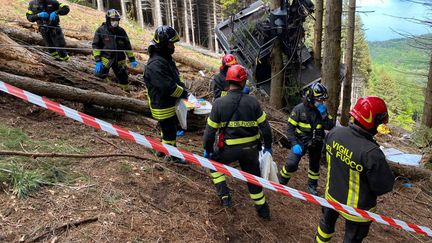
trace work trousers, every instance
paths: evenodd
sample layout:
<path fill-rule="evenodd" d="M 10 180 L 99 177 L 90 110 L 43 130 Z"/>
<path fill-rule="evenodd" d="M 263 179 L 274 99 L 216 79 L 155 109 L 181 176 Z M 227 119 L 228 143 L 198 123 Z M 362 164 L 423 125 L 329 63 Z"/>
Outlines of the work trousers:
<path fill-rule="evenodd" d="M 165 119 L 159 121 L 159 123 L 161 130 L 162 143 L 167 144 L 174 146 L 176 145 L 176 141 L 177 123 L 177 116 L 175 116 Z"/>
<path fill-rule="evenodd" d="M 315 241 L 319 243 L 330 242 L 331 239 L 335 231 L 335 225 L 337 220 L 339 216 L 338 212 L 330 208 L 322 207 L 323 213 L 318 227 L 318 231 L 316 236 Z M 346 220 L 345 223 L 345 234 L 343 242 L 346 243 L 361 243 L 368 234 L 371 222 L 357 222 Z"/>
<path fill-rule="evenodd" d="M 44 43 L 48 47 L 53 47 L 48 49 L 51 56 L 55 57 L 56 59 L 65 60 L 69 59 L 68 52 L 64 49 L 58 49 L 55 47 L 65 47 L 66 45 L 64 35 L 60 26 L 40 26 L 39 30 L 43 38 Z"/>
<path fill-rule="evenodd" d="M 211 159 L 227 165 L 233 162 L 238 161 L 242 170 L 246 172 L 257 176 L 261 176 L 261 173 L 259 165 L 259 154 L 258 145 L 255 141 L 251 143 L 231 146 L 224 145 L 226 147 L 222 150 L 216 150 Z M 230 192 L 228 187 L 226 181 L 224 174 L 216 171 L 211 171 L 212 181 L 216 187 L 217 193 L 220 198 L 222 198 L 225 196 L 230 196 Z M 262 187 L 247 182 L 247 186 L 251 197 L 257 207 L 264 205 L 266 201 L 263 191 Z"/>
<path fill-rule="evenodd" d="M 94 74 L 98 77 L 103 79 L 107 78 L 110 70 L 112 68 L 117 79 L 119 84 L 123 85 L 127 85 L 128 83 L 128 75 L 127 68 L 126 59 L 118 61 L 117 59 L 110 59 L 102 58 L 102 62 L 104 66 L 101 72 Z"/>

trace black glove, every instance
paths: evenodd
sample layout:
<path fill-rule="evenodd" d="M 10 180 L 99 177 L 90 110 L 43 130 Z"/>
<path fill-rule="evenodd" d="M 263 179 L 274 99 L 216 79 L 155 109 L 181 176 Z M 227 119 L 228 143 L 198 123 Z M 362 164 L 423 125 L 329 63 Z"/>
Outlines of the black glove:
<path fill-rule="evenodd" d="M 179 98 L 187 99 L 189 95 L 189 93 L 185 88 Z"/>

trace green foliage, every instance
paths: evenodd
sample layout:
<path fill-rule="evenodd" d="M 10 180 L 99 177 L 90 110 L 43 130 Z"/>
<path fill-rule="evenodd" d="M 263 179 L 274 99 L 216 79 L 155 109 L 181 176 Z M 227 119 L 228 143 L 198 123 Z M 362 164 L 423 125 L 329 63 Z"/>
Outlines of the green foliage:
<path fill-rule="evenodd" d="M 0 164 L 0 182 L 8 184 L 12 187 L 14 193 L 20 198 L 24 198 L 31 192 L 41 187 L 43 179 L 43 177 L 39 171 L 35 170 L 27 170 L 22 166 L 14 162 L 5 163 L 4 162 Z"/>
<path fill-rule="evenodd" d="M 28 137 L 27 136 L 22 130 L 23 129 L 7 127 L 0 125 L 0 148 L 9 149 L 20 149 L 21 145 L 24 141 L 28 141 Z"/>
<path fill-rule="evenodd" d="M 432 153 L 432 129 L 422 125 L 422 126 L 416 128 L 413 134 L 413 140 L 416 145 L 420 148 L 424 150 L 425 153 Z"/>

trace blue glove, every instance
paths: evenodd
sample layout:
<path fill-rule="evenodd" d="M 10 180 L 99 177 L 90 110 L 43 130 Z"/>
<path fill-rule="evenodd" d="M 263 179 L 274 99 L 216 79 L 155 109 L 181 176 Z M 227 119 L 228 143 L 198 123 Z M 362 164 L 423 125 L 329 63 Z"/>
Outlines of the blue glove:
<path fill-rule="evenodd" d="M 297 155 L 302 155 L 303 150 L 302 148 L 299 144 L 295 144 L 292 148 L 292 152 Z"/>
<path fill-rule="evenodd" d="M 327 108 L 325 104 L 321 103 L 320 103 L 317 105 L 316 106 L 322 116 L 326 115 L 327 113 Z"/>
<path fill-rule="evenodd" d="M 57 16 L 58 16 L 56 12 L 54 11 L 55 12 L 51 12 L 49 18 L 49 20 L 53 22 L 54 21 L 56 20 Z"/>
<path fill-rule="evenodd" d="M 263 154 L 267 152 L 269 152 L 272 156 L 272 151 L 273 153 L 272 148 L 264 148 L 262 152 L 263 152 Z"/>
<path fill-rule="evenodd" d="M 136 68 L 138 66 L 138 62 L 136 60 L 131 62 L 130 61 L 130 65 L 132 68 Z"/>
<path fill-rule="evenodd" d="M 211 159 L 210 158 L 212 154 L 213 153 L 208 153 L 205 149 L 203 155 L 205 158 Z"/>
<path fill-rule="evenodd" d="M 99 62 L 96 62 L 95 68 L 95 72 L 97 73 L 101 73 L 101 70 L 102 72 L 104 66 L 102 62 L 101 61 L 97 61 Z"/>
<path fill-rule="evenodd" d="M 41 12 L 36 15 L 40 18 L 48 18 L 49 16 L 47 12 Z"/>
<path fill-rule="evenodd" d="M 250 88 L 246 85 L 245 85 L 242 91 L 244 94 L 249 94 L 250 92 Z"/>

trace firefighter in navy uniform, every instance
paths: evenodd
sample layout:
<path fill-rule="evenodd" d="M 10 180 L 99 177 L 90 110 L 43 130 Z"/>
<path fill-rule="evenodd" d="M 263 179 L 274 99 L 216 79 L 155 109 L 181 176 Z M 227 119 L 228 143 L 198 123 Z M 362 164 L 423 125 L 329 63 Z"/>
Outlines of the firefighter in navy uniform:
<path fill-rule="evenodd" d="M 322 84 L 316 81 L 307 89 L 303 102 L 294 107 L 288 120 L 288 139 L 292 146 L 287 159 L 286 163 L 282 168 L 279 174 L 279 180 L 280 184 L 286 185 L 293 174 L 298 169 L 298 165 L 303 155 L 307 152 L 309 153 L 308 188 L 311 194 L 317 195 L 317 190 L 319 175 L 319 171 L 323 142 L 325 134 L 323 130 L 331 130 L 334 126 L 334 121 L 328 113 L 324 102 L 328 97 L 327 88 Z"/>
<path fill-rule="evenodd" d="M 127 63 L 126 58 L 128 59 L 132 68 L 137 67 L 138 63 L 135 58 L 133 53 L 130 41 L 126 32 L 119 24 L 121 17 L 118 11 L 114 9 L 109 9 L 106 14 L 106 21 L 96 30 L 92 45 L 94 58 L 96 62 L 95 69 L 95 76 L 106 80 L 110 69 L 112 68 L 118 80 L 119 86 L 124 90 L 129 91 L 128 80 Z M 115 51 L 108 51 L 113 50 Z"/>
<path fill-rule="evenodd" d="M 223 56 L 222 60 L 222 64 L 220 67 L 220 72 L 214 76 L 211 83 L 211 87 L 213 92 L 214 99 L 225 96 L 226 95 L 229 88 L 229 83 L 226 79 L 226 77 L 227 71 L 230 66 L 238 64 L 238 63 L 234 55 L 231 54 L 227 54 Z"/>
<path fill-rule="evenodd" d="M 328 165 L 327 185 L 325 195 L 326 199 L 348 205 L 352 207 L 374 212 L 377 204 L 377 197 L 392 190 L 394 182 L 394 176 L 386 161 L 385 156 L 374 139 L 373 137 L 377 132 L 377 128 L 380 124 L 387 123 L 388 119 L 387 108 L 385 102 L 380 98 L 371 96 L 360 98 L 350 112 L 351 117 L 351 122 L 348 127 L 337 127 L 328 133 L 325 140 L 326 154 L 326 158 Z M 361 242 L 367 236 L 371 222 L 370 220 L 337 211 L 327 208 L 323 208 L 323 214 L 320 221 L 316 238 L 316 242 L 330 242 L 331 238 L 335 231 L 336 221 L 340 213 L 346 219 L 344 242 L 355 243 Z"/>
<path fill-rule="evenodd" d="M 66 44 L 63 32 L 59 24 L 60 20 L 59 16 L 67 15 L 70 10 L 68 6 L 55 0 L 34 0 L 29 3 L 28 10 L 26 14 L 27 19 L 31 22 L 35 22 L 39 25 L 39 30 L 43 38 L 44 42 L 47 47 L 53 47 L 48 49 L 51 56 L 55 58 L 56 60 L 65 61 L 69 60 L 70 57 L 65 49 L 56 49 L 56 47 L 64 48 Z"/>
<path fill-rule="evenodd" d="M 270 125 L 266 119 L 266 115 L 262 110 L 256 98 L 243 94 L 242 90 L 245 85 L 247 78 L 247 71 L 242 65 L 233 65 L 228 70 L 226 79 L 230 84 L 230 88 L 226 96 L 216 99 L 213 105 L 211 113 L 208 119 L 203 139 L 204 147 L 204 157 L 213 159 L 224 164 L 228 164 L 232 162 L 239 161 L 242 170 L 256 176 L 260 176 L 259 160 L 259 150 L 261 150 L 261 145 L 260 138 L 263 137 L 264 143 L 264 152 L 268 152 L 272 153 L 271 142 L 272 144 L 272 135 Z M 247 183 L 250 196 L 253 200 L 259 217 L 266 219 L 270 219 L 270 210 L 265 198 L 262 187 Z M 232 203 L 229 189 L 225 180 L 225 176 L 221 173 L 216 171 L 211 171 L 211 175 L 212 181 L 215 185 L 218 194 L 224 207 L 230 207 Z M 215 135 L 219 131 L 219 138 L 215 151 L 214 149 Z"/>
<path fill-rule="evenodd" d="M 148 95 L 148 101 L 150 108 L 153 117 L 158 120 L 162 131 L 162 143 L 176 146 L 177 119 L 176 115 L 175 106 L 178 99 L 188 97 L 188 92 L 180 78 L 178 69 L 172 57 L 175 50 L 174 43 L 179 41 L 179 37 L 175 29 L 169 26 L 159 26 L 156 30 L 153 38 L 148 49 L 149 57 L 144 74 L 144 80 L 146 84 Z M 170 157 L 174 162 L 183 163 L 185 162 L 174 157 Z M 163 156 L 163 153 L 158 153 L 157 156 Z"/>

